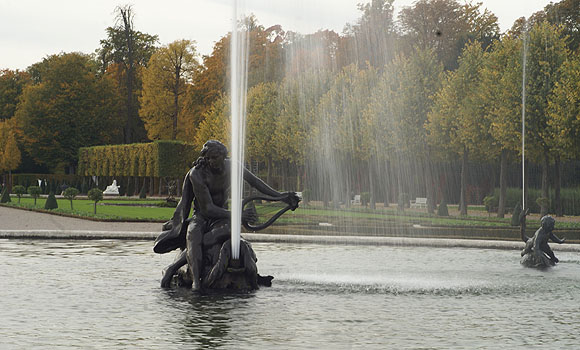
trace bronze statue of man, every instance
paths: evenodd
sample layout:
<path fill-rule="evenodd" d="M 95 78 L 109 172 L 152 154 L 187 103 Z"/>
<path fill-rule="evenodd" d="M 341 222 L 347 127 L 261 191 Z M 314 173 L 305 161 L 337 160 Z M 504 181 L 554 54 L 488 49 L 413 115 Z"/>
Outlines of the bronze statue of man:
<path fill-rule="evenodd" d="M 202 286 L 201 275 L 203 264 L 203 247 L 209 247 L 226 241 L 231 237 L 230 222 L 230 212 L 227 207 L 227 203 L 230 180 L 230 160 L 227 156 L 228 150 L 220 141 L 210 140 L 205 143 L 200 153 L 200 157 L 196 160 L 184 179 L 182 197 L 174 213 L 172 220 L 164 225 L 164 229 L 155 242 L 154 251 L 158 253 L 165 253 L 178 248 L 183 250 L 174 263 L 168 267 L 164 274 L 161 285 L 165 287 L 169 286 L 172 277 L 179 268 L 187 263 L 189 275 L 192 279 L 192 289 L 200 290 Z M 263 194 L 274 197 L 284 197 L 283 201 L 289 205 L 297 208 L 299 200 L 295 192 L 289 192 L 281 193 L 273 189 L 249 171 L 244 168 L 243 179 Z M 246 209 L 242 214 L 242 221 L 251 222 L 256 219 L 254 210 Z M 193 203 L 193 214 L 191 218 L 187 218 Z"/>

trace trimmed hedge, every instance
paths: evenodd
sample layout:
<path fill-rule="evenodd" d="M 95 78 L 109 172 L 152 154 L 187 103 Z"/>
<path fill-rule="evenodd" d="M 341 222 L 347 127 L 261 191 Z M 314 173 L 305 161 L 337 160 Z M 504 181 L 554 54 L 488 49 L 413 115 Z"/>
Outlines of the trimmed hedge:
<path fill-rule="evenodd" d="M 562 206 L 564 215 L 580 215 L 580 188 L 562 188 L 561 191 Z M 515 208 L 516 204 L 521 204 L 522 191 L 521 188 L 507 188 L 506 208 Z M 540 213 L 540 208 L 536 200 L 541 197 L 541 191 L 537 189 L 528 189 L 528 202 L 525 207 L 529 207 L 531 212 L 536 213 Z M 549 213 L 555 213 L 555 195 L 553 189 L 550 189 L 549 194 Z M 497 207 L 499 203 L 499 189 L 495 188 L 493 194 L 490 199 L 490 205 Z"/>
<path fill-rule="evenodd" d="M 127 176 L 150 177 L 182 177 L 189 169 L 199 153 L 192 145 L 177 141 L 157 141 L 149 143 L 86 147 L 79 149 L 78 175 L 85 176 Z"/>

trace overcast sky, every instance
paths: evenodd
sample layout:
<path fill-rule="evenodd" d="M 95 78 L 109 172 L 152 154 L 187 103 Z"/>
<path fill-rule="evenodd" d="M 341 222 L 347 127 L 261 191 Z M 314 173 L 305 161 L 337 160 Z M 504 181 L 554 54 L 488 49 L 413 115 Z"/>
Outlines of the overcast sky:
<path fill-rule="evenodd" d="M 105 28 L 114 25 L 115 7 L 127 4 L 133 5 L 135 15 L 134 26 L 136 30 L 158 36 L 162 45 L 181 39 L 196 40 L 198 51 L 202 54 L 210 54 L 214 43 L 232 29 L 233 0 L 129 0 L 125 1 L 115 0 L 0 0 L 0 69 L 25 69 L 48 55 L 74 51 L 92 54 L 99 46 L 99 41 L 106 37 Z M 345 24 L 354 22 L 360 15 L 356 5 L 369 0 L 244 0 L 242 6 L 246 12 L 255 14 L 260 24 L 266 27 L 280 23 L 283 29 L 297 31 L 304 34 L 314 32 L 319 29 L 331 29 L 341 33 Z M 482 0 L 485 7 L 498 16 L 502 32 L 509 29 L 514 20 L 522 16 L 528 16 L 541 9 L 551 1 L 545 0 Z M 415 0 L 394 0 L 395 9 L 411 5 Z"/>

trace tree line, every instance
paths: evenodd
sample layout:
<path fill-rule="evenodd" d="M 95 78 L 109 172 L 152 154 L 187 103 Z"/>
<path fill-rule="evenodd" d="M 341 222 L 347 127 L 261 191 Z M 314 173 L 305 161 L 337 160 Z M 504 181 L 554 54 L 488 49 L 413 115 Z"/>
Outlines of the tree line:
<path fill-rule="evenodd" d="M 238 25 L 248 32 L 249 41 L 246 155 L 249 161 L 265 164 L 268 182 L 275 173 L 285 175 L 281 186 L 311 189 L 326 201 L 346 202 L 353 191 L 370 193 L 370 204 L 414 191 L 429 198 L 429 211 L 441 199 L 441 167 L 448 161 L 461 160 L 461 212 L 467 214 L 468 161 L 499 163 L 501 194 L 507 187 L 507 164 L 520 161 L 522 114 L 526 122 L 526 159 L 543 167 L 542 191 L 548 192 L 549 174 L 559 175 L 562 162 L 579 158 L 579 98 L 580 84 L 578 0 L 566 0 L 551 4 L 528 19 L 519 18 L 508 32 L 500 33 L 496 16 L 480 4 L 462 4 L 454 0 L 419 0 L 395 16 L 392 0 L 376 0 L 359 5 L 360 17 L 353 23 L 346 24 L 341 34 L 326 29 L 307 35 L 285 30 L 279 25 L 263 27 L 253 15 Z M 157 36 L 136 31 L 132 6 L 117 7 L 114 25 L 106 29 L 106 37 L 93 54 L 67 53 L 52 55 L 22 71 L 3 70 L 0 74 L 0 141 L 3 156 L 0 171 L 39 169 L 75 173 L 80 147 L 177 139 L 194 144 L 198 148 L 210 137 L 228 142 L 230 32 L 217 41 L 211 54 L 200 57 L 192 40 L 179 40 L 160 46 Z M 500 197 L 499 216 L 505 213 L 505 200 Z M 295 174 L 299 183 L 290 183 L 287 174 Z"/>

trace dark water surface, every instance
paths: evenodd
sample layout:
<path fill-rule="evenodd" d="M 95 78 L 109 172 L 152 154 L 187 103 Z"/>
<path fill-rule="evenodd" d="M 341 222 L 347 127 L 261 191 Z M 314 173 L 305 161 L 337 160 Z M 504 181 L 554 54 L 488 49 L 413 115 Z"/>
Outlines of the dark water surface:
<path fill-rule="evenodd" d="M 246 294 L 194 296 L 189 290 L 164 290 L 158 287 L 162 268 L 173 260 L 173 254 L 157 255 L 151 251 L 151 242 L 104 240 L 98 241 L 0 240 L 0 349 L 166 349 L 189 348 L 258 349 L 520 349 L 580 349 L 580 257 L 578 253 L 559 253 L 560 265 L 544 272 L 519 266 L 519 251 L 442 248 L 341 246 L 278 244 L 254 244 L 261 273 L 275 275 L 273 287 Z"/>

